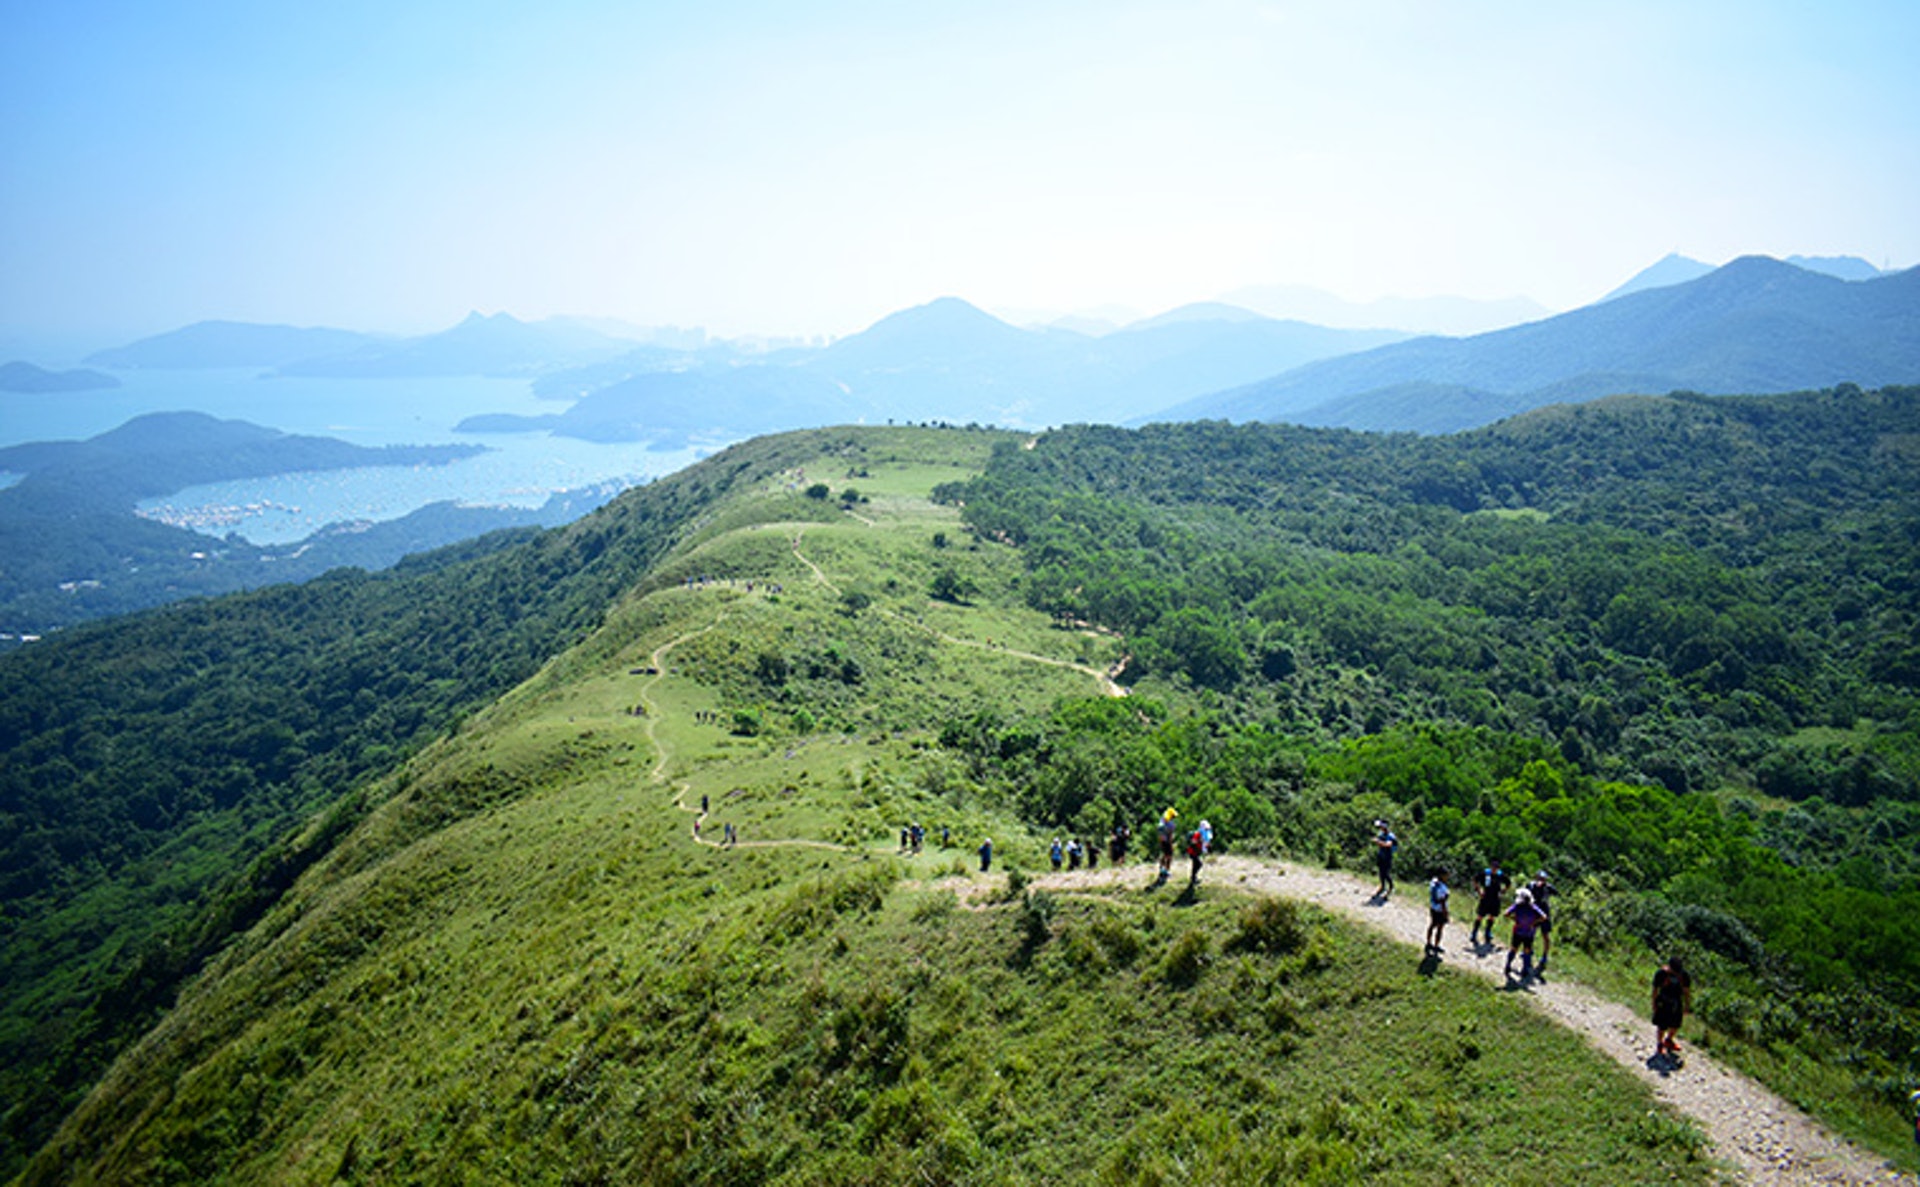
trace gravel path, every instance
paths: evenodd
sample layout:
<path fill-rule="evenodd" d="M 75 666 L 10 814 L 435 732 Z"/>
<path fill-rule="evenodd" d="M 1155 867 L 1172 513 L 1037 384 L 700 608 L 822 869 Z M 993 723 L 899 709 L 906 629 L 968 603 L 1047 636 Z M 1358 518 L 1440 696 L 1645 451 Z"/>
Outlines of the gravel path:
<path fill-rule="evenodd" d="M 1736 1170 L 1741 1182 L 1766 1187 L 1915 1182 L 1877 1156 L 1834 1135 L 1764 1087 L 1692 1049 L 1683 1068 L 1671 1069 L 1653 1061 L 1652 1023 L 1631 1009 L 1600 998 L 1590 990 L 1556 979 L 1529 981 L 1516 991 L 1555 1020 L 1585 1035 L 1594 1046 L 1644 1081 L 1658 1098 L 1695 1121 L 1712 1141 L 1715 1156 Z M 1424 903 L 1375 900 L 1370 883 L 1349 874 L 1282 862 L 1220 857 L 1209 859 L 1202 883 L 1303 900 L 1358 921 L 1409 945 L 1424 945 L 1428 918 Z M 1506 951 L 1503 946 L 1470 947 L 1464 940 L 1472 919 L 1457 920 L 1448 927 L 1442 964 L 1500 985 Z M 1105 884 L 1138 884 L 1152 874 L 1150 865 L 1135 864 L 1124 868 L 1036 876 L 1034 885 L 1063 892 Z"/>

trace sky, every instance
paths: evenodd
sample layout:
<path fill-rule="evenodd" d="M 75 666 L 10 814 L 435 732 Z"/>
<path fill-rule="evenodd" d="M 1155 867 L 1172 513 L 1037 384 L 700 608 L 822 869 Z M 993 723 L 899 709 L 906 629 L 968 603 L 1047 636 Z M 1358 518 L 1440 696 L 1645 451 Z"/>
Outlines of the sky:
<path fill-rule="evenodd" d="M 953 294 L 988 308 L 1064 312 L 1117 307 L 1148 314 L 1254 285 L 1305 284 L 1360 302 L 1390 296 L 1527 297 L 1557 311 L 1591 302 L 1670 251 L 1718 264 L 1741 254 L 1858 255 L 1896 269 L 1920 260 L 1920 4 L 1902 0 L 1503 3 L 1471 0 L 870 2 L 364 0 L 265 5 L 255 0 L 0 0 L 0 335 L 95 335 L 100 346 L 210 318 L 418 333 L 451 326 L 469 311 L 588 315 L 738 334 L 842 336 L 898 309 Z"/>

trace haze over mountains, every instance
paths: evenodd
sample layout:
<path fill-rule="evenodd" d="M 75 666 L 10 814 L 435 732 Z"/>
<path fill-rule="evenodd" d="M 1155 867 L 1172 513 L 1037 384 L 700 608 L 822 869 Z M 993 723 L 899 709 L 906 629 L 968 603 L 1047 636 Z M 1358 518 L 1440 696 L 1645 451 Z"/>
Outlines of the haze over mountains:
<path fill-rule="evenodd" d="M 1683 389 L 1719 394 L 1786 392 L 1850 382 L 1866 386 L 1901 382 L 1920 373 L 1920 268 L 1852 283 L 1767 257 L 1744 257 L 1690 281 L 1634 292 L 1551 318 L 1465 339 L 1423 338 L 1307 365 L 1277 377 L 1170 407 L 1148 419 L 1167 421 L 1196 419 L 1261 420 L 1374 430 L 1458 431 L 1546 404 L 1581 401 L 1618 393 L 1659 393 Z"/>

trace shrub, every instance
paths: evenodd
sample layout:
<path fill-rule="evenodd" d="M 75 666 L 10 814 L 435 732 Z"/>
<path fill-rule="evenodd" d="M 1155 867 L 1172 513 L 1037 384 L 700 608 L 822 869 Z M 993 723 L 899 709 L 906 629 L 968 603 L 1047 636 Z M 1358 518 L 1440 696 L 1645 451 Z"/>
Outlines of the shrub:
<path fill-rule="evenodd" d="M 1297 904 L 1291 900 L 1275 897 L 1257 899 L 1241 913 L 1238 932 L 1228 944 L 1230 950 L 1268 953 L 1278 955 L 1294 952 L 1304 944 L 1306 936 Z"/>
<path fill-rule="evenodd" d="M 1205 932 L 1194 929 L 1184 932 L 1171 946 L 1162 967 L 1162 975 L 1168 984 L 1179 989 L 1190 988 L 1197 983 L 1212 957 L 1209 938 Z"/>

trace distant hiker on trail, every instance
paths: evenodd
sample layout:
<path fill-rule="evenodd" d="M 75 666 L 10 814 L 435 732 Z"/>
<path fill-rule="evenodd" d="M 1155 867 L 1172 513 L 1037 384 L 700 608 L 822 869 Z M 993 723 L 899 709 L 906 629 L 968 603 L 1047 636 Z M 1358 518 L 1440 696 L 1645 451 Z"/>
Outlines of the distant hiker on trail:
<path fill-rule="evenodd" d="M 1160 879 L 1163 883 L 1170 875 L 1170 870 L 1178 829 L 1176 822 L 1177 810 L 1170 806 L 1165 811 L 1158 827 L 1159 851 L 1159 871 Z"/>
<path fill-rule="evenodd" d="M 1204 858 L 1208 850 L 1208 842 L 1205 834 L 1206 830 L 1197 827 L 1188 838 L 1186 851 L 1191 863 L 1190 878 L 1190 885 L 1196 885 L 1202 868 Z"/>
<path fill-rule="evenodd" d="M 941 848 L 945 849 L 950 847 L 950 826 L 943 825 L 941 829 Z"/>
<path fill-rule="evenodd" d="M 1503 913 L 1514 921 L 1511 942 L 1505 963 L 1505 975 L 1511 979 L 1514 954 L 1522 954 L 1521 980 L 1528 980 L 1532 975 L 1532 959 L 1534 938 L 1539 925 L 1546 913 L 1534 904 L 1530 890 L 1523 888 L 1517 892 L 1515 902 Z"/>
<path fill-rule="evenodd" d="M 1449 918 L 1448 904 L 1451 892 L 1446 880 L 1446 871 L 1439 871 L 1431 878 L 1429 886 L 1430 919 L 1426 935 L 1426 952 L 1430 955 L 1438 955 L 1442 950 L 1442 935 Z"/>
<path fill-rule="evenodd" d="M 1131 840 L 1131 832 L 1128 826 L 1122 824 L 1112 827 L 1109 842 L 1109 857 L 1116 866 L 1124 863 Z"/>
<path fill-rule="evenodd" d="M 1090 872 L 1097 869 L 1099 858 L 1099 847 L 1091 839 L 1083 843 L 1083 849 L 1085 854 L 1087 867 Z"/>
<path fill-rule="evenodd" d="M 730 822 L 724 826 L 724 832 L 725 844 L 729 847 L 734 846 L 737 842 L 737 832 L 734 824 Z"/>
<path fill-rule="evenodd" d="M 1062 870 L 1064 852 L 1062 844 L 1058 837 L 1053 837 L 1050 848 L 1050 861 L 1055 872 Z"/>
<path fill-rule="evenodd" d="M 1069 870 L 1079 870 L 1083 853 L 1082 848 L 1077 838 L 1070 838 L 1066 844 L 1067 866 Z"/>
<path fill-rule="evenodd" d="M 911 851 L 914 855 L 919 855 L 923 849 L 925 830 L 917 821 L 910 826 Z"/>
<path fill-rule="evenodd" d="M 1496 860 L 1485 868 L 1475 877 L 1475 886 L 1478 896 L 1475 921 L 1469 943 L 1478 942 L 1483 924 L 1485 943 L 1492 944 L 1494 939 L 1493 926 L 1501 913 L 1504 893 L 1512 881 Z"/>
<path fill-rule="evenodd" d="M 903 826 L 900 831 L 899 845 L 898 852 L 902 854 L 907 853 L 910 845 L 910 828 L 907 826 Z"/>
<path fill-rule="evenodd" d="M 993 852 L 993 843 L 989 837 L 983 841 L 978 850 L 980 862 L 980 871 L 984 873 L 990 870 Z"/>
<path fill-rule="evenodd" d="M 1677 955 L 1671 957 L 1654 975 L 1652 983 L 1652 1021 L 1656 1028 L 1656 1055 L 1668 1056 L 1677 1060 L 1682 1053 L 1677 1034 L 1686 1013 L 1690 1011 L 1691 993 L 1691 979 L 1684 969 L 1681 959 Z"/>
<path fill-rule="evenodd" d="M 1388 897 L 1394 887 L 1392 872 L 1393 857 L 1399 841 L 1385 820 L 1374 820 L 1376 834 L 1373 841 L 1376 851 L 1376 858 L 1379 874 L 1379 884 L 1375 896 L 1382 898 Z"/>
<path fill-rule="evenodd" d="M 700 808 L 701 815 L 707 814 L 709 807 L 709 798 L 707 794 L 703 793 L 701 797 Z"/>
<path fill-rule="evenodd" d="M 1534 904 L 1540 909 L 1543 916 L 1537 928 L 1541 950 L 1537 971 L 1544 976 L 1551 950 L 1552 909 L 1550 900 L 1557 891 L 1549 882 L 1545 870 L 1539 870 L 1526 888 L 1531 893 Z"/>

